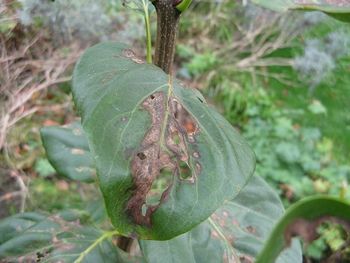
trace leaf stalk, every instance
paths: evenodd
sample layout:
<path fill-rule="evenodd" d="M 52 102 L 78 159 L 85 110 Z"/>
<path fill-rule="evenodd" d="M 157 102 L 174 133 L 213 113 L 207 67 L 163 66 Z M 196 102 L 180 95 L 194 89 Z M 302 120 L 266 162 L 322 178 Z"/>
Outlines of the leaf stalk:
<path fill-rule="evenodd" d="M 151 34 L 150 21 L 149 8 L 148 10 L 149 5 L 149 1 L 147 0 L 142 0 L 142 1 L 144 12 L 145 27 L 146 33 L 146 51 L 147 51 L 146 55 L 146 59 L 147 63 L 152 64 L 152 43 Z"/>

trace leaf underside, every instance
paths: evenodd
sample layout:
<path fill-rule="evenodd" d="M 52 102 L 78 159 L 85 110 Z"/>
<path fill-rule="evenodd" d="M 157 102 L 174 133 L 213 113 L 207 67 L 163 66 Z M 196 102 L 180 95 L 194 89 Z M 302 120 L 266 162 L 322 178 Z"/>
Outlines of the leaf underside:
<path fill-rule="evenodd" d="M 172 80 L 160 69 L 152 65 L 142 63 L 125 45 L 114 43 L 102 43 L 87 50 L 78 63 L 74 71 L 73 86 L 74 99 L 82 118 L 82 125 L 87 136 L 90 148 L 96 164 L 100 187 L 103 193 L 108 213 L 114 226 L 123 234 L 144 239 L 166 240 L 188 231 L 207 218 L 226 201 L 235 197 L 248 181 L 253 172 L 255 163 L 254 154 L 240 136 L 225 119 L 209 106 L 198 91 L 184 88 L 178 83 Z M 172 176 L 157 203 L 152 205 L 146 204 L 150 190 L 157 180 L 161 180 L 164 175 L 163 171 L 168 171 Z"/>

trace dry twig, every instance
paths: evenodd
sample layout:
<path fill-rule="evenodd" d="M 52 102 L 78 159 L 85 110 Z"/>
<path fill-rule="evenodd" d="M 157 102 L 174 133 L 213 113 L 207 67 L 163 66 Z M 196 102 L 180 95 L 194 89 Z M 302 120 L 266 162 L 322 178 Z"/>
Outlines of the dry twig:
<path fill-rule="evenodd" d="M 1 56 L 0 60 L 1 100 L 3 100 L 0 110 L 0 149 L 3 148 L 8 130 L 16 123 L 20 120 L 36 112 L 37 108 L 34 103 L 30 103 L 33 96 L 46 89 L 57 84 L 69 81 L 70 77 L 63 76 L 66 71 L 76 60 L 80 53 L 77 47 L 72 46 L 72 52 L 67 56 L 62 55 L 59 49 L 54 51 L 49 47 L 45 48 L 45 43 L 43 37 L 39 35 L 34 38 L 30 43 L 22 45 L 19 50 L 9 47 L 4 38 L 1 39 L 2 44 L 0 50 Z M 42 53 L 37 51 L 40 46 Z"/>

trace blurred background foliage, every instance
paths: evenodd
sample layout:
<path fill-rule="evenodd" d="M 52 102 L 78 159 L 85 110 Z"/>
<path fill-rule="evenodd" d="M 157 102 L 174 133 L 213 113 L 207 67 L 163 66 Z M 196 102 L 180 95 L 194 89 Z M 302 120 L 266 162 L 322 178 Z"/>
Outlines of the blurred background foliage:
<path fill-rule="evenodd" d="M 214 1 L 202 1 L 196 0 L 182 18 L 176 56 L 176 67 L 177 77 L 190 87 L 200 89 L 208 99 L 244 136 L 255 151 L 257 158 L 256 173 L 265 178 L 280 195 L 286 207 L 304 197 L 316 194 L 329 194 L 350 200 L 350 26 L 317 12 L 277 14 L 257 7 L 246 1 L 218 0 Z M 127 5 L 117 0 L 54 0 L 0 0 L 0 217 L 23 211 L 42 210 L 54 212 L 67 208 L 85 208 L 87 204 L 93 204 L 99 196 L 98 190 L 90 185 L 70 181 L 56 174 L 46 158 L 39 135 L 39 127 L 66 124 L 76 119 L 70 95 L 70 79 L 74 63 L 85 48 L 100 41 L 114 40 L 131 44 L 140 56 L 145 56 L 145 35 L 142 16 Z M 306 250 L 307 262 L 316 262 L 338 250 L 345 241 L 344 233 L 335 226 L 328 225 L 321 228 L 322 236 Z M 153 37 L 155 32 L 155 16 L 153 12 L 152 19 Z"/>

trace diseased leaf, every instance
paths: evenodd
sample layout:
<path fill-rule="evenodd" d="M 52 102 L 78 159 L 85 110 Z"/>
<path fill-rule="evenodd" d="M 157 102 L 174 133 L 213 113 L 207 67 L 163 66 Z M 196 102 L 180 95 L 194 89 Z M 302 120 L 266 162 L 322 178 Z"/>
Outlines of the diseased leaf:
<path fill-rule="evenodd" d="M 278 197 L 270 187 L 260 178 L 255 176 L 236 198 L 231 201 L 226 202 L 223 207 L 219 208 L 209 219 L 187 233 L 168 241 L 153 241 L 143 240 L 139 242 L 146 261 L 151 263 L 174 262 L 198 263 L 201 262 L 253 262 L 262 249 L 274 226 L 278 220 L 283 214 L 283 207 Z M 302 253 L 299 243 L 295 242 L 292 248 L 289 249 L 280 256 L 277 262 L 282 263 L 295 263 L 302 262 Z"/>
<path fill-rule="evenodd" d="M 316 227 L 321 223 L 327 221 L 338 223 L 344 226 L 350 235 L 350 204 L 344 200 L 340 200 L 336 198 L 327 196 L 312 196 L 304 199 L 294 204 L 288 209 L 283 217 L 279 221 L 274 228 L 272 232 L 256 262 L 257 263 L 274 262 L 274 261 L 285 247 L 288 247 L 292 237 L 297 236 L 302 236 L 305 241 L 312 241 L 316 236 Z"/>
<path fill-rule="evenodd" d="M 76 105 L 82 117 L 82 125 L 87 135 L 91 151 L 94 156 L 101 189 L 103 193 L 108 213 L 116 229 L 125 235 L 130 235 L 145 239 L 166 240 L 188 231 L 207 218 L 226 201 L 234 198 L 245 185 L 253 172 L 255 160 L 251 150 L 240 136 L 225 119 L 209 106 L 199 92 L 192 89 L 184 88 L 154 65 L 144 64 L 134 56 L 133 52 L 124 45 L 115 43 L 102 43 L 87 50 L 75 68 L 73 82 L 73 93 Z M 162 180 L 166 172 L 170 172 L 172 176 L 158 203 L 154 205 L 145 205 L 149 192 L 156 180 Z"/>
<path fill-rule="evenodd" d="M 62 262 L 66 263 L 91 262 L 140 262 L 141 259 L 131 257 L 119 249 L 111 242 L 112 232 L 104 232 L 101 230 L 93 227 L 83 226 L 79 223 L 82 214 L 72 211 L 66 211 L 59 214 L 51 216 L 35 213 L 28 213 L 18 214 L 0 221 L 0 260 L 7 260 L 3 262 L 17 262 L 17 260 L 23 262 Z"/>
<path fill-rule="evenodd" d="M 41 129 L 41 135 L 48 159 L 52 165 L 60 175 L 64 176 L 72 180 L 87 182 L 94 182 L 96 179 L 96 173 L 86 137 L 79 122 L 75 122 L 69 125 L 60 127 L 45 127 Z"/>
<path fill-rule="evenodd" d="M 301 9 L 299 10 L 314 11 L 321 11 L 339 20 L 350 22 L 350 1 L 346 0 L 251 0 L 255 3 L 263 6 L 270 9 L 281 12 L 289 10 L 296 10 Z"/>

